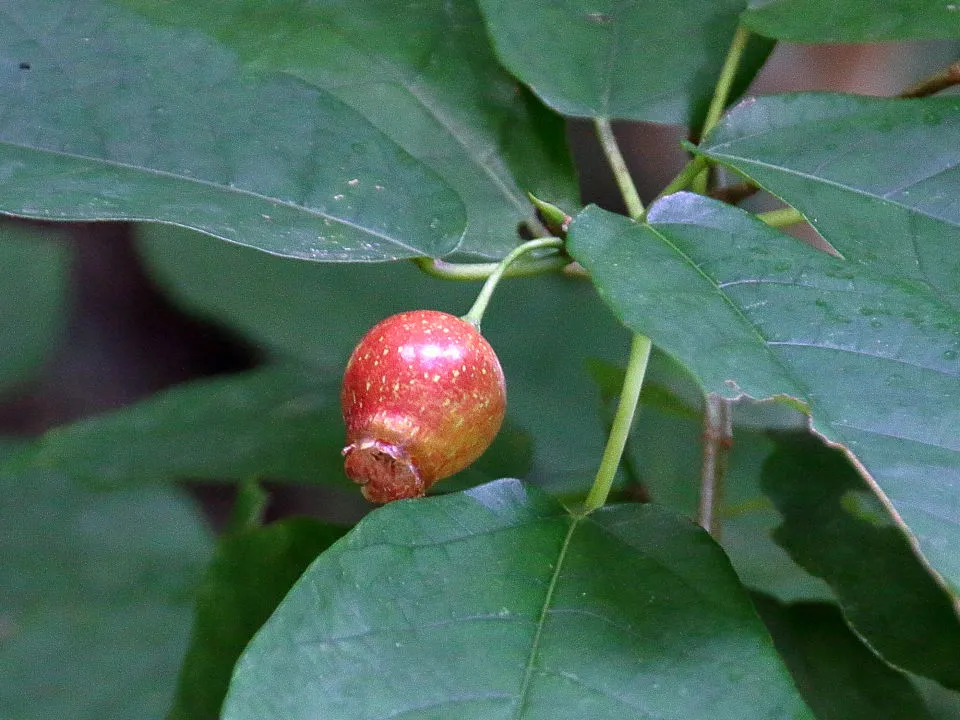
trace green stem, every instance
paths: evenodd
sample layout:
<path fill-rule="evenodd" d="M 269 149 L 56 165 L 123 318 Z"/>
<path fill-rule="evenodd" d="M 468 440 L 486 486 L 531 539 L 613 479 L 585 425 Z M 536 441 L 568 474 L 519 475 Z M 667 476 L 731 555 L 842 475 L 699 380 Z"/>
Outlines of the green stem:
<path fill-rule="evenodd" d="M 269 497 L 268 493 L 262 488 L 255 477 L 250 477 L 243 480 L 237 488 L 237 494 L 226 527 L 226 534 L 236 535 L 260 527 L 262 523 Z"/>
<path fill-rule="evenodd" d="M 437 259 L 423 257 L 412 260 L 424 274 L 441 279 L 459 281 L 478 281 L 488 279 L 499 267 L 501 263 L 468 263 L 464 264 L 452 263 Z M 522 262 L 515 263 L 504 273 L 504 277 L 516 277 L 536 275 L 563 269 L 572 261 L 563 254 L 557 254 Z"/>
<path fill-rule="evenodd" d="M 736 31 L 726 57 L 709 107 L 700 134 L 701 139 L 707 135 L 718 123 L 728 103 L 731 89 L 741 59 L 749 38 L 749 31 L 740 25 Z M 704 195 L 707 191 L 709 173 L 705 170 L 698 174 L 691 184 L 691 189 Z"/>
<path fill-rule="evenodd" d="M 542 248 L 561 248 L 564 241 L 558 238 L 542 238 L 526 242 L 513 249 L 508 255 L 503 258 L 487 279 L 472 307 L 462 318 L 479 329 L 484 314 L 487 306 L 497 285 L 510 265 L 518 258 L 531 251 Z"/>
<path fill-rule="evenodd" d="M 805 218 L 794 208 L 788 207 L 758 214 L 756 218 L 773 227 L 784 227 L 804 222 Z"/>
<path fill-rule="evenodd" d="M 651 350 L 651 340 L 642 334 L 634 334 L 626 375 L 617 410 L 597 474 L 584 504 L 584 514 L 589 513 L 603 506 L 606 502 L 612 487 L 624 450 L 640 394 Z"/>
<path fill-rule="evenodd" d="M 615 180 L 625 203 L 628 213 L 632 218 L 637 219 L 643 215 L 644 207 L 631 177 L 625 161 L 618 145 L 609 121 L 605 119 L 597 118 L 594 123 L 597 136 L 604 153 L 613 172 Z"/>
<path fill-rule="evenodd" d="M 748 42 L 750 33 L 745 27 L 739 26 L 735 33 L 719 77 L 700 135 L 702 137 L 709 133 L 719 121 L 729 100 L 731 88 L 744 51 Z"/>
<path fill-rule="evenodd" d="M 708 167 L 708 161 L 704 156 L 698 155 L 690 160 L 673 179 L 656 197 L 651 204 L 651 206 L 664 197 L 688 188 L 692 182 L 702 171 Z"/>

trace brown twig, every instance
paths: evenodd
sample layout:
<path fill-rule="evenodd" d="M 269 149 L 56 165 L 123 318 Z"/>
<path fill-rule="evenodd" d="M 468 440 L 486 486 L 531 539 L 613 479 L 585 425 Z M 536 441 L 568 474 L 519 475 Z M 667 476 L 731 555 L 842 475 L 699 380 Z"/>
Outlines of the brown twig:
<path fill-rule="evenodd" d="M 900 93 L 899 98 L 921 98 L 930 96 L 950 87 L 960 84 L 960 59 L 934 75 L 919 82 Z"/>
<path fill-rule="evenodd" d="M 736 205 L 743 200 L 758 192 L 760 188 L 754 184 L 745 182 L 716 188 L 710 191 L 709 196 L 713 198 L 732 205 Z"/>

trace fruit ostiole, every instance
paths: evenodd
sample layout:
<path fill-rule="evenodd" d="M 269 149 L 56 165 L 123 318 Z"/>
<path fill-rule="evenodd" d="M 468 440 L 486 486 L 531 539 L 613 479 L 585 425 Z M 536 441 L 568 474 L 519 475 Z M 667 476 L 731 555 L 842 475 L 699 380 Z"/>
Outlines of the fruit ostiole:
<path fill-rule="evenodd" d="M 470 311 L 462 317 L 434 310 L 414 310 L 388 317 L 369 330 L 353 351 L 346 367 L 341 394 L 341 404 L 347 432 L 347 444 L 343 451 L 346 474 L 361 486 L 365 498 L 376 503 L 423 496 L 434 483 L 467 467 L 489 447 L 503 422 L 506 406 L 505 378 L 496 353 L 479 331 L 480 322 L 494 290 L 507 267 L 522 254 L 541 248 L 562 247 L 562 239 L 546 238 L 523 243 L 506 256 L 488 278 Z"/>

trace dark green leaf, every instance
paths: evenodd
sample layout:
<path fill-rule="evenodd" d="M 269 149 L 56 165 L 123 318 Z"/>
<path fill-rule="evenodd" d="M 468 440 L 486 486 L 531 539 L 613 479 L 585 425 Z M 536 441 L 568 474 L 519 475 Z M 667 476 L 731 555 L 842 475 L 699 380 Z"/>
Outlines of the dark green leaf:
<path fill-rule="evenodd" d="M 786 663 L 804 698 L 819 720 L 932 720 L 923 699 L 907 678 L 881 661 L 845 624 L 839 610 L 833 605 L 822 603 L 804 603 L 784 605 L 757 595 L 753 601 L 772 634 L 777 648 Z"/>
<path fill-rule="evenodd" d="M 746 92 L 757 75 L 767 62 L 776 45 L 776 41 L 756 34 L 750 34 L 745 45 L 732 82 L 727 100 L 728 105 L 734 103 Z M 690 124 L 692 136 L 698 137 L 702 131 L 713 93 L 711 92 L 700 96 L 695 106 Z"/>
<path fill-rule="evenodd" d="M 338 384 L 351 349 L 374 323 L 398 311 L 432 307 L 459 315 L 466 312 L 479 289 L 479 284 L 442 281 L 426 276 L 410 264 L 334 266 L 275 258 L 167 228 L 146 228 L 141 248 L 159 283 L 190 311 L 217 319 L 279 352 L 298 358 L 324 372 Z M 484 333 L 498 353 L 508 379 L 508 412 L 516 426 L 536 437 L 533 475 L 538 481 L 567 484 L 583 492 L 594 474 L 606 434 L 592 413 L 596 394 L 581 370 L 584 356 L 623 359 L 628 340 L 625 332 L 598 301 L 591 285 L 581 279 L 552 276 L 507 280 L 500 285 L 484 319 Z M 501 466 L 495 477 L 515 476 L 524 468 Z M 584 423 L 584 408 L 588 408 L 590 422 Z"/>
<path fill-rule="evenodd" d="M 180 675 L 176 699 L 167 720 L 197 720 L 218 718 L 234 664 L 247 643 L 268 618 L 293 584 L 313 560 L 345 531 L 302 516 L 288 519 L 260 528 L 226 536 L 219 544 L 214 558 L 199 589 L 190 646 Z"/>
<path fill-rule="evenodd" d="M 8 59 L 0 69 L 0 93 L 3 111 L 0 123 L 0 212 L 47 219 L 153 220 L 194 228 L 222 239 L 282 255 L 326 261 L 366 261 L 448 253 L 456 247 L 465 226 L 464 207 L 449 186 L 355 112 L 329 94 L 290 77 L 257 75 L 246 70 L 235 55 L 194 31 L 154 27 L 141 17 L 103 2 L 71 3 L 25 0 L 0 12 L 0 42 Z"/>
<path fill-rule="evenodd" d="M 945 0 L 885 0 L 881 2 L 867 2 L 856 0 L 749 0 L 749 6 L 742 16 L 743 22 L 754 31 L 775 38 L 797 42 L 824 43 L 849 43 L 938 38 L 960 38 L 960 5 Z"/>
<path fill-rule="evenodd" d="M 459 495 L 390 504 L 369 516 L 311 566 L 244 653 L 236 669 L 225 706 L 224 719 L 365 718 L 604 718 L 647 716 L 662 718 L 809 718 L 725 557 L 700 528 L 653 506 L 611 506 L 584 519 L 575 518 L 544 495 L 516 481 L 501 481 Z"/>
<path fill-rule="evenodd" d="M 259 478 L 283 481 L 337 483 L 353 487 L 343 472 L 341 452 L 345 439 L 339 401 L 339 374 L 290 365 L 269 366 L 246 373 L 186 383 L 150 397 L 130 407 L 82 420 L 50 431 L 10 461 L 12 466 L 55 469 L 95 487 L 120 487 L 183 480 L 245 480 Z M 504 474 L 523 474 L 529 467 L 533 443 L 528 435 L 508 421 L 491 448 L 474 465 L 456 476 L 450 486 L 441 485 L 436 490 L 471 486 Z"/>
<path fill-rule="evenodd" d="M 0 228 L 0 386 L 26 379 L 34 371 L 49 353 L 63 328 L 65 317 L 66 274 L 69 260 L 68 249 L 58 244 L 53 233 L 25 229 L 3 224 Z"/>
<path fill-rule="evenodd" d="M 921 549 L 955 590 L 960 588 L 960 554 L 957 550 L 959 515 L 955 510 L 960 492 L 960 403 L 957 399 L 960 360 L 960 202 L 960 97 L 906 101 L 814 94 L 762 99 L 735 108 L 703 146 L 706 153 L 743 173 L 796 207 L 849 262 L 829 268 L 840 294 L 825 285 L 815 301 L 818 309 L 810 318 L 822 331 L 821 345 L 845 346 L 862 354 L 841 353 L 842 363 L 831 363 L 823 354 L 826 349 L 807 348 L 809 373 L 817 372 L 818 362 L 830 365 L 833 377 L 842 378 L 824 399 L 834 407 L 834 428 L 844 425 L 841 438 L 865 463 L 919 541 Z M 863 284 L 862 273 L 876 280 Z"/>
<path fill-rule="evenodd" d="M 957 720 L 960 716 L 960 692 L 952 691 L 945 688 L 931 680 L 919 676 L 911 677 L 914 685 L 923 697 L 929 713 L 934 720 Z"/>
<path fill-rule="evenodd" d="M 87 491 L 59 473 L 0 474 L 0 638 L 0 716 L 7 720 L 125 720 L 147 720 L 163 717 L 173 693 L 176 674 L 187 643 L 193 590 L 209 552 L 209 540 L 197 515 L 179 494 L 169 489 L 143 489 L 104 493 Z"/>
<path fill-rule="evenodd" d="M 781 438 L 778 449 L 765 464 L 763 486 L 784 519 L 773 538 L 789 552 L 794 560 L 813 574 L 825 579 L 832 586 L 847 618 L 857 633 L 888 661 L 904 669 L 935 679 L 947 687 L 960 688 L 960 629 L 953 604 L 917 559 L 908 541 L 885 508 L 839 450 L 827 448 L 812 438 Z"/>
<path fill-rule="evenodd" d="M 602 0 L 587 4 L 574 0 L 545 3 L 538 0 L 479 0 L 498 54 L 507 68 L 534 90 L 543 101 L 564 115 L 686 124 L 704 98 L 710 98 L 744 5 L 744 0 L 695 0 L 686 2 Z"/>
<path fill-rule="evenodd" d="M 745 175 L 801 211 L 819 231 L 846 259 L 897 279 L 904 291 L 960 302 L 960 204 L 955 199 L 960 196 L 960 97 L 900 100 L 814 93 L 762 98 L 741 103 L 727 115 L 701 146 L 700 151 Z M 889 309 L 881 297 L 865 303 L 859 314 L 872 317 L 870 322 L 883 324 Z M 941 358 L 959 368 L 958 356 Z"/>
<path fill-rule="evenodd" d="M 804 571 L 769 536 L 781 518 L 763 493 L 760 484 L 760 468 L 776 447 L 768 437 L 768 428 L 794 424 L 802 417 L 801 431 L 806 425 L 806 418 L 776 402 L 756 403 L 743 399 L 733 406 L 733 441 L 727 460 L 727 469 L 722 479 L 722 501 L 718 509 L 721 527 L 720 541 L 743 583 L 785 601 L 803 599 L 833 599 L 833 594 L 825 583 Z M 656 502 L 694 518 L 698 508 L 704 431 L 702 410 L 691 408 L 681 413 L 661 401 L 657 394 L 644 393 L 634 425 L 629 446 L 629 457 L 649 496 Z M 659 367 L 650 366 L 644 389 L 655 389 L 663 374 Z"/>
<path fill-rule="evenodd" d="M 524 191 L 574 207 L 578 200 L 577 184 L 566 149 L 563 122 L 525 91 L 499 66 L 490 48 L 475 4 L 470 0 L 431 0 L 409 7 L 392 0 L 366 0 L 361 3 L 305 3 L 294 0 L 229 0 L 199 4 L 190 0 L 129 0 L 125 3 L 164 23 L 192 28 L 214 36 L 252 67 L 282 71 L 323 89 L 349 105 L 420 162 L 434 170 L 459 195 L 467 210 L 467 231 L 460 250 L 479 256 L 501 257 L 516 244 L 515 224 L 533 213 Z M 427 201 L 411 188 L 397 187 L 398 199 L 411 205 Z M 424 206 L 422 213 L 443 212 L 442 206 Z"/>
<path fill-rule="evenodd" d="M 731 396 L 745 394 L 758 398 L 787 394 L 809 404 L 817 431 L 850 449 L 857 457 L 873 490 L 882 493 L 914 536 L 920 551 L 956 592 L 960 589 L 960 518 L 950 511 L 960 496 L 960 462 L 957 429 L 960 425 L 960 363 L 960 314 L 923 285 L 893 276 L 895 264 L 848 262 L 817 251 L 766 226 L 734 208 L 697 196 L 682 194 L 667 197 L 651 209 L 649 223 L 641 224 L 591 207 L 574 221 L 569 238 L 570 252 L 587 267 L 602 293 L 628 328 L 650 335 L 656 344 L 688 366 L 708 390 Z M 879 307 L 887 312 L 880 321 L 867 310 Z"/>
<path fill-rule="evenodd" d="M 195 381 L 175 387 L 132 406 L 52 430 L 36 442 L 32 452 L 20 454 L 19 462 L 32 466 L 55 469 L 96 487 L 118 487 L 183 479 L 215 480 L 260 477 L 299 481 L 329 481 L 333 478 L 347 482 L 342 473 L 340 454 L 343 438 L 338 389 L 332 378 L 315 377 L 308 369 L 285 366 L 264 368 L 237 375 Z"/>

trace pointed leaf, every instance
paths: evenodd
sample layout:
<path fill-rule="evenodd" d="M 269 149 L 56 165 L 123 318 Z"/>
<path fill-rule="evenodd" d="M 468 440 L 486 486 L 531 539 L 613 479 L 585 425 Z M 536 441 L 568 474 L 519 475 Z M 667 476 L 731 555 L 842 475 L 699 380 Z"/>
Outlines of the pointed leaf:
<path fill-rule="evenodd" d="M 960 38 L 960 6 L 941 0 L 887 0 L 881 3 L 871 3 L 855 0 L 749 0 L 749 6 L 742 16 L 743 23 L 756 32 L 782 40 L 816 43 L 856 43 L 913 39 Z"/>
<path fill-rule="evenodd" d="M 741 173 L 797 208 L 837 250 L 853 263 L 869 265 L 873 271 L 925 286 L 919 291 L 941 297 L 956 306 L 960 301 L 960 202 L 960 97 L 902 100 L 813 93 L 771 97 L 743 102 L 730 112 L 702 144 L 700 151 Z M 879 297 L 873 303 L 874 322 L 883 323 L 888 309 Z"/>
<path fill-rule="evenodd" d="M 784 520 L 773 536 L 801 566 L 830 583 L 851 626 L 887 661 L 912 672 L 930 677 L 946 686 L 960 689 L 960 627 L 953 604 L 916 558 L 906 538 L 839 449 L 829 449 L 811 438 L 780 438 L 778 451 L 765 462 L 763 482 L 765 492 L 771 497 Z"/>
<path fill-rule="evenodd" d="M 545 3 L 538 0 L 479 0 L 498 54 L 506 67 L 535 91 L 546 103 L 564 115 L 686 124 L 703 104 L 703 99 L 710 97 L 745 3 L 741 0 L 697 0 L 681 4 L 666 1 L 614 0 L 586 3 L 573 0 Z"/>
<path fill-rule="evenodd" d="M 361 3 L 304 3 L 287 0 L 222 0 L 214 4 L 180 0 L 127 0 L 126 4 L 163 23 L 192 28 L 213 36 L 254 68 L 282 71 L 323 89 L 357 111 L 404 150 L 437 173 L 459 195 L 467 210 L 467 231 L 459 250 L 484 257 L 502 257 L 516 244 L 515 225 L 533 213 L 524 191 L 574 208 L 579 198 L 576 180 L 566 148 L 563 122 L 511 79 L 494 57 L 473 0 L 428 0 L 411 9 L 392 0 L 366 0 Z M 419 202 L 415 188 L 393 188 L 408 203 Z"/>
<path fill-rule="evenodd" d="M 778 650 L 787 664 L 803 696 L 819 720 L 933 720 L 922 697 L 905 676 L 884 663 L 846 626 L 838 609 L 828 603 L 802 603 L 783 605 L 765 597 L 755 595 L 754 603 L 771 632 Z"/>
<path fill-rule="evenodd" d="M 804 718 L 808 716 L 725 558 L 701 529 L 652 506 L 615 506 L 583 519 L 575 518 L 540 492 L 517 481 L 503 480 L 463 493 L 420 501 L 394 503 L 372 514 L 310 567 L 249 647 L 236 668 L 224 712 L 225 720 L 270 717 L 280 720 L 313 717 L 362 719 L 401 716 L 408 718 L 614 718 L 641 715 L 663 718 Z"/>
<path fill-rule="evenodd" d="M 0 123 L 0 212 L 46 219 L 114 220 L 152 220 L 190 227 L 222 239 L 282 255 L 328 261 L 369 261 L 448 253 L 456 247 L 465 226 L 463 206 L 447 185 L 358 114 L 325 92 L 286 76 L 257 76 L 243 68 L 236 56 L 198 33 L 152 26 L 139 16 L 103 2 L 75 3 L 26 0 L 0 11 L 0 42 L 10 60 L 0 70 L 0 92 L 3 111 Z"/>
<path fill-rule="evenodd" d="M 7 720 L 103 720 L 142 720 L 162 718 L 172 697 L 176 676 L 188 640 L 193 590 L 209 553 L 209 539 L 198 515 L 177 491 L 153 488 L 104 493 L 89 491 L 59 473 L 30 472 L 21 474 L 0 474 L 0 654 L 0 716 Z"/>
<path fill-rule="evenodd" d="M 734 397 L 742 393 L 759 398 L 785 394 L 810 404 L 815 430 L 855 453 L 868 479 L 916 539 L 920 551 L 956 593 L 960 591 L 960 518 L 955 511 L 960 495 L 960 363 L 960 315 L 926 286 L 893 277 L 888 269 L 845 261 L 815 250 L 768 227 L 735 208 L 697 196 L 678 193 L 653 206 L 644 225 L 591 207 L 575 219 L 568 239 L 570 251 L 590 272 L 601 293 L 628 328 L 650 335 L 655 342 L 690 368 L 708 390 Z M 880 304 L 890 312 L 880 322 L 867 310 Z"/>
<path fill-rule="evenodd" d="M 246 645 L 271 614 L 290 588 L 316 556 L 345 532 L 309 517 L 287 519 L 259 528 L 224 537 L 218 545 L 215 556 L 199 588 L 190 645 L 180 674 L 176 699 L 167 720 L 183 720 L 218 717 L 234 664 Z"/>

